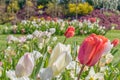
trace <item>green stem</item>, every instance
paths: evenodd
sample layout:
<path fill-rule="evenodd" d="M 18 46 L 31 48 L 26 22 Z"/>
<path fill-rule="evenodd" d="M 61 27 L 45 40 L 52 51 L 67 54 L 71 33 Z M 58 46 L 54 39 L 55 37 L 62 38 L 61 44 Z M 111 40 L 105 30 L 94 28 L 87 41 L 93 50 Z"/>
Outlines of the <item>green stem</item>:
<path fill-rule="evenodd" d="M 66 41 L 67 39 L 66 36 L 63 42 L 63 45 Z"/>
<path fill-rule="evenodd" d="M 82 73 L 84 69 L 85 65 L 82 65 L 82 67 L 78 75 L 78 76 L 77 80 L 79 80 Z"/>
<path fill-rule="evenodd" d="M 96 72 L 99 72 L 99 70 L 100 58 L 97 64 L 97 67 Z"/>
<path fill-rule="evenodd" d="M 47 51 L 46 53 L 47 43 L 46 45 L 44 41 L 44 45 L 45 45 L 43 48 L 43 53 L 45 53 L 42 59 L 40 57 L 40 59 L 37 65 L 36 66 L 35 70 L 32 75 L 33 79 L 36 79 L 37 74 L 39 73 L 40 69 L 44 67 L 45 62 L 47 58 Z"/>

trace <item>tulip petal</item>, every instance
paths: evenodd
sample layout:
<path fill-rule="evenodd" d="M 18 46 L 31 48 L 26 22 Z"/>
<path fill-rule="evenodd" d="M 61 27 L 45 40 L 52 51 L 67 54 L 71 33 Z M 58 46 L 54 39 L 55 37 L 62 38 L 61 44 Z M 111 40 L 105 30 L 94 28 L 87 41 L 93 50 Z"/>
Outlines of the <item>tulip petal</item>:
<path fill-rule="evenodd" d="M 49 66 L 53 66 L 51 65 L 55 62 L 53 61 L 56 61 L 59 56 L 59 54 L 60 56 L 63 51 L 68 51 L 70 54 L 71 49 L 70 51 L 70 45 L 66 46 L 60 43 L 58 43 L 53 50 L 49 60 Z"/>
<path fill-rule="evenodd" d="M 40 76 L 40 80 L 51 80 L 53 76 L 53 72 L 51 68 L 47 67 L 49 68 L 45 68 L 41 69 L 39 74 Z"/>
<path fill-rule="evenodd" d="M 17 77 L 28 76 L 30 76 L 34 67 L 34 60 L 30 53 L 26 53 L 25 55 L 24 53 L 24 57 L 23 55 L 18 62 L 17 67 L 16 65 L 15 73 Z"/>
<path fill-rule="evenodd" d="M 103 53 L 109 53 L 110 51 L 113 47 L 113 46 L 110 41 L 109 39 L 108 42 L 107 42 L 103 51 Z"/>
<path fill-rule="evenodd" d="M 70 45 L 67 45 L 67 46 L 63 44 L 59 43 L 58 43 L 53 50 L 49 60 L 49 63 L 48 67 L 51 67 L 53 71 L 53 76 L 55 76 L 62 72 L 68 64 L 72 61 L 72 56 L 71 58 L 70 51 L 71 53 Z"/>
<path fill-rule="evenodd" d="M 34 51 L 31 53 L 31 57 L 32 55 L 35 61 L 41 57 L 43 57 L 43 56 L 40 52 L 36 51 Z"/>
<path fill-rule="evenodd" d="M 102 50 L 100 51 L 101 50 L 96 50 L 97 52 L 96 53 L 98 54 L 94 54 L 94 55 L 90 62 L 92 63 L 89 63 L 88 62 L 89 66 L 93 66 L 100 58 L 102 55 L 102 54 L 110 52 L 111 48 L 112 50 L 112 46 L 109 40 L 104 46 L 101 42 L 101 47 L 97 47 Z"/>
<path fill-rule="evenodd" d="M 102 55 L 102 54 L 107 53 L 111 50 L 113 46 L 108 39 L 103 36 L 94 34 L 92 34 L 86 38 L 83 42 L 79 50 L 78 59 L 80 62 L 80 63 L 88 66 L 92 66 L 95 65 Z"/>
<path fill-rule="evenodd" d="M 6 72 L 8 78 L 10 78 L 12 80 L 31 80 L 29 78 L 25 76 L 21 77 L 20 78 L 16 77 L 15 72 L 14 70 L 10 70 Z"/>
<path fill-rule="evenodd" d="M 91 67 L 89 72 L 89 76 L 94 76 L 95 74 L 94 68 L 92 67 Z"/>
<path fill-rule="evenodd" d="M 95 77 L 95 80 L 98 80 L 96 79 L 100 80 L 104 80 L 104 73 L 96 73 L 94 77 Z"/>
<path fill-rule="evenodd" d="M 63 52 L 53 64 L 52 68 L 54 73 L 54 75 L 58 75 L 61 71 L 62 73 L 63 68 L 64 70 L 65 68 L 72 60 L 72 58 L 70 54 L 71 53 Z"/>
<path fill-rule="evenodd" d="M 64 34 L 66 37 L 67 38 L 73 37 L 75 33 L 75 28 L 73 26 L 69 26 Z"/>

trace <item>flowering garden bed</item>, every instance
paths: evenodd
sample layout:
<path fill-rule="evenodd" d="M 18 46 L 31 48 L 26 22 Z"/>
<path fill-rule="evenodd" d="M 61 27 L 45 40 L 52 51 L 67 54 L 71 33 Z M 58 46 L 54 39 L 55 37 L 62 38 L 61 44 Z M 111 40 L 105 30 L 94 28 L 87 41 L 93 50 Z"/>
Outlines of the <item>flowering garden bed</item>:
<path fill-rule="evenodd" d="M 64 34 L 66 36 L 59 36 L 57 41 L 57 36 L 51 37 L 53 36 L 55 32 L 53 33 L 45 31 L 36 31 L 31 34 L 27 35 L 20 35 L 16 37 L 11 35 L 7 36 L 7 40 L 6 47 L 1 52 L 1 58 L 0 56 L 1 62 L 1 79 L 6 79 L 6 80 L 10 78 L 11 80 L 18 79 L 27 80 L 32 79 L 45 80 L 50 79 L 54 79 L 58 80 L 60 77 L 60 80 L 67 79 L 77 79 L 78 77 L 79 71 L 83 69 L 82 64 L 84 64 L 84 68 L 80 77 L 82 79 L 87 79 L 85 80 L 94 79 L 104 79 L 108 80 L 110 77 L 107 76 L 114 75 L 112 76 L 117 78 L 115 79 L 119 79 L 119 58 L 116 57 L 116 53 L 119 54 L 117 51 L 119 46 L 117 48 L 118 43 L 118 39 L 113 39 L 118 37 L 116 31 L 111 31 L 106 34 L 106 36 L 115 41 L 111 42 L 106 38 L 102 36 L 93 34 L 89 35 L 89 37 L 84 36 L 74 37 L 75 32 L 75 28 L 73 27 L 69 27 Z M 98 48 L 100 49 L 98 50 L 102 50 L 106 53 L 101 53 L 102 55 L 100 59 L 100 60 L 93 59 L 97 62 L 92 65 L 90 64 L 91 63 L 87 64 L 82 63 L 82 61 L 80 57 L 84 57 L 81 51 L 83 50 L 83 53 L 87 47 L 87 44 L 85 48 L 85 43 L 86 43 L 92 46 L 89 42 L 84 42 L 90 39 L 91 38 L 90 42 L 91 41 L 93 40 L 98 41 L 102 39 L 105 39 L 105 41 L 109 41 L 104 44 L 105 48 Z M 93 45 L 97 45 L 96 46 L 96 47 L 100 47 L 100 43 L 98 43 L 99 45 L 96 44 L 97 42 L 96 41 Z M 99 52 L 97 53 L 94 52 L 94 54 L 100 54 Z M 94 67 L 89 67 L 89 66 L 93 66 Z M 101 47 L 103 47 L 102 43 Z M 112 63 L 113 58 L 114 60 Z"/>
<path fill-rule="evenodd" d="M 30 0 L 5 0 L 5 4 L 0 2 L 0 80 L 120 80 L 120 62 L 119 55 L 120 55 L 119 51 L 120 45 L 119 46 L 120 26 L 120 11 L 119 13 L 120 4 L 119 0 L 112 0 L 108 1 L 102 0 L 82 0 L 81 2 L 78 0 L 36 0 L 38 1 Z"/>

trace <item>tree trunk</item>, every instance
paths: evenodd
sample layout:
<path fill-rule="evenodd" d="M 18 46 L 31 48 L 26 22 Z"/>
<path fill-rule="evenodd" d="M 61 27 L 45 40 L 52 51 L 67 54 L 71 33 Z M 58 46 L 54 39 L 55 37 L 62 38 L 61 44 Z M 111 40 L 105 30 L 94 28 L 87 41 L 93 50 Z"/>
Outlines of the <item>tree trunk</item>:
<path fill-rule="evenodd" d="M 77 9 L 78 5 L 78 0 L 76 0 L 76 21 L 78 18 L 78 13 Z"/>

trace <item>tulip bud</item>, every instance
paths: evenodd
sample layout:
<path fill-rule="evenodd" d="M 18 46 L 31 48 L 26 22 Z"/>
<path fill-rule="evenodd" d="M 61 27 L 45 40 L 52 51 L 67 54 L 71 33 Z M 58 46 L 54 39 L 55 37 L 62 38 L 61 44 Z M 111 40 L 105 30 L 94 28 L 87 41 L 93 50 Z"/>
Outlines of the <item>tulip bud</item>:
<path fill-rule="evenodd" d="M 57 22 L 58 18 L 53 18 L 54 21 Z"/>
<path fill-rule="evenodd" d="M 119 44 L 119 39 L 114 39 L 111 44 L 113 44 L 114 48 L 115 47 Z"/>
<path fill-rule="evenodd" d="M 52 19 L 49 15 L 47 18 L 48 21 L 51 21 Z"/>
<path fill-rule="evenodd" d="M 89 18 L 88 20 L 92 23 L 96 22 L 96 18 Z"/>
<path fill-rule="evenodd" d="M 75 28 L 73 26 L 69 26 L 64 34 L 66 37 L 67 38 L 73 37 L 75 34 Z"/>

